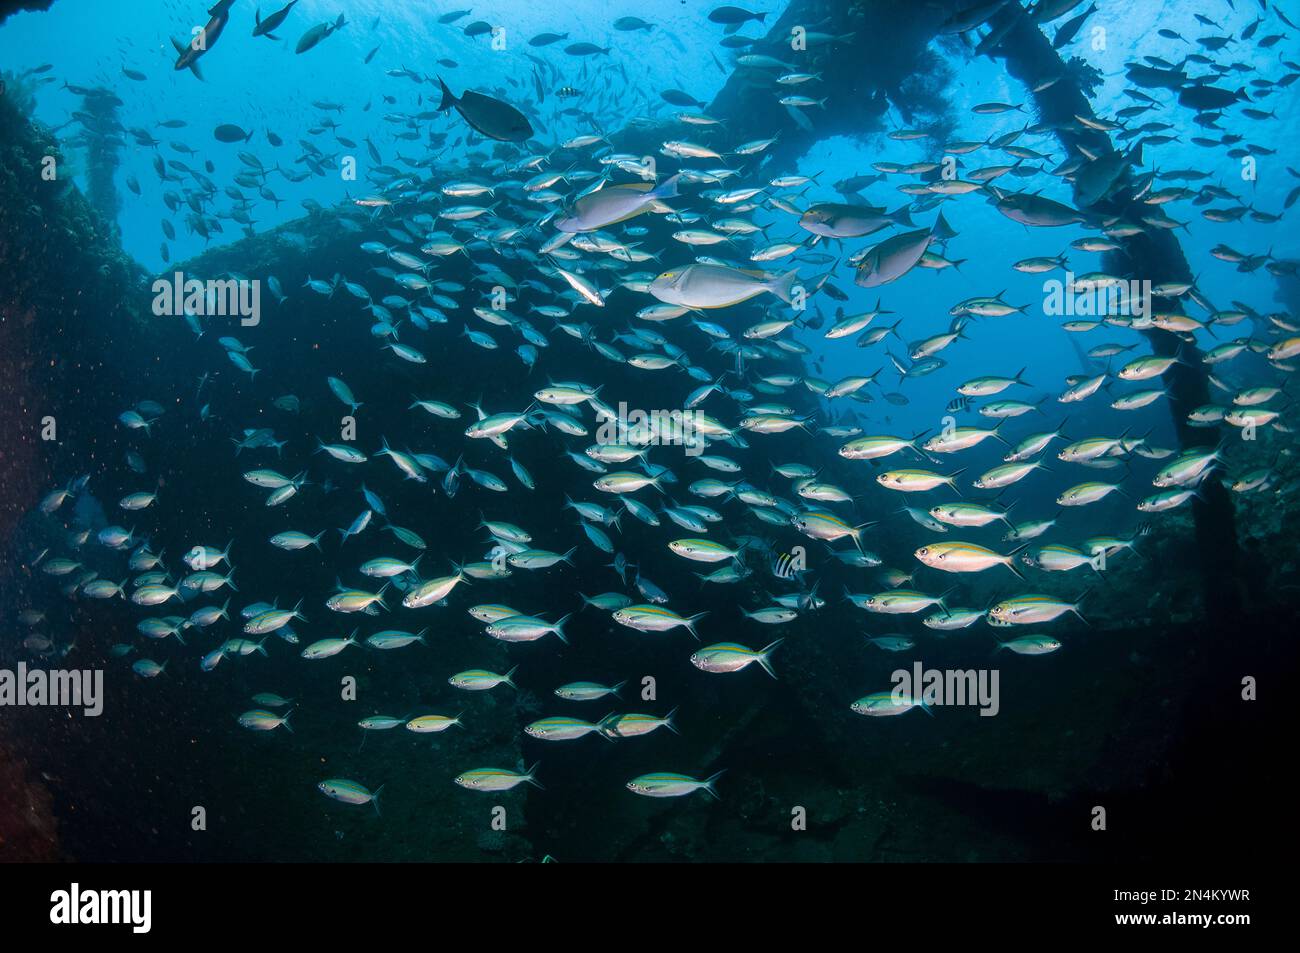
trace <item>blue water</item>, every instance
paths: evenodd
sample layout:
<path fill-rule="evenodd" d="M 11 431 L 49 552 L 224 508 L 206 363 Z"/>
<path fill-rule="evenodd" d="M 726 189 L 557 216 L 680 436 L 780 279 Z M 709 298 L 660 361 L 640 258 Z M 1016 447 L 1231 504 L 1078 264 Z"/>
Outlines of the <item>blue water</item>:
<path fill-rule="evenodd" d="M 650 12 L 637 2 L 568 3 L 554 9 L 519 3 L 484 4 L 449 26 L 436 23 L 436 16 L 461 6 L 376 0 L 301 0 L 281 30 L 281 42 L 250 36 L 252 11 L 269 5 L 236 0 L 231 25 L 202 65 L 206 83 L 176 71 L 170 37 L 181 38 L 206 19 L 197 3 L 140 4 L 113 0 L 62 0 L 49 13 L 16 15 L 0 33 L 0 56 L 15 71 L 53 62 L 70 84 L 109 87 L 123 100 L 121 123 L 154 131 L 164 156 L 188 159 L 165 145 L 179 140 L 215 164 L 217 183 L 242 168 L 235 154 L 244 146 L 213 143 L 209 127 L 228 122 L 256 132 L 250 148 L 267 161 L 291 162 L 297 143 L 327 114 L 350 140 L 379 144 L 385 157 L 417 151 L 408 143 L 393 143 L 383 95 L 400 96 L 402 109 L 437 106 L 435 88 L 384 74 L 408 66 L 423 75 L 443 75 L 453 87 L 528 92 L 531 82 L 530 54 L 556 66 L 569 84 L 583 88 L 606 83 L 589 74 L 613 75 L 609 114 L 597 116 L 606 131 L 633 115 L 669 115 L 680 110 L 658 99 L 660 89 L 679 88 L 707 104 L 727 80 L 711 58 L 723 28 L 706 20 L 711 0 L 667 3 Z M 949 320 L 940 302 L 1007 289 L 1007 300 L 1019 304 L 1043 299 L 1042 278 L 1015 273 L 1008 266 L 1024 256 L 1057 254 L 1086 232 L 1078 227 L 1055 229 L 1048 235 L 1012 227 L 984 202 L 950 204 L 947 214 L 957 231 L 982 243 L 967 268 L 892 288 L 888 307 L 908 319 L 909 341 L 943 331 Z M 1208 4 L 1222 32 L 1194 20 L 1202 5 L 1171 0 L 1102 6 L 1065 52 L 1079 54 L 1106 77 L 1092 104 L 1100 116 L 1134 103 L 1123 96 L 1125 63 L 1145 55 L 1178 62 L 1183 45 L 1154 33 L 1162 26 L 1188 36 L 1241 32 L 1257 15 L 1251 4 Z M 1282 169 L 1298 118 L 1296 97 L 1284 89 L 1260 104 L 1277 115 L 1266 123 L 1230 117 L 1222 127 L 1278 151 L 1260 159 L 1258 181 L 1245 184 L 1237 161 L 1216 155 L 1206 171 L 1261 209 L 1277 210 L 1295 181 Z M 168 216 L 147 149 L 127 147 L 115 180 L 127 200 L 120 219 L 123 247 L 148 269 L 161 271 L 159 220 Z M 925 143 L 895 142 L 873 133 L 862 137 L 838 135 L 817 142 L 799 159 L 797 172 L 821 175 L 806 200 L 837 201 L 832 183 L 869 169 L 882 155 L 903 164 L 927 157 Z M 997 60 L 960 61 L 957 86 L 946 91 L 958 122 L 954 138 L 994 138 L 1026 124 L 1024 112 L 971 116 L 968 107 L 985 101 L 1024 102 L 1028 97 Z M 1186 214 L 1188 229 L 1178 233 L 1190 261 L 1197 262 L 1219 242 L 1254 254 L 1270 249 L 1283 260 L 1300 254 L 1300 237 L 1280 225 L 1264 233 L 1247 220 L 1214 224 Z M 349 184 L 329 175 L 298 184 L 276 179 L 272 189 L 284 204 L 256 203 L 257 231 L 300 217 L 305 197 L 325 205 L 344 200 Z M 1067 337 L 1043 322 L 1021 321 L 1016 341 L 1048 379 L 1080 370 Z M 975 329 L 961 368 L 943 369 L 929 380 L 937 389 L 951 389 L 970 365 L 1009 374 L 1031 361 L 1007 358 L 1001 336 Z M 1195 127 L 1168 130 L 1184 140 L 1148 149 L 1159 169 L 1207 168 L 1207 150 L 1185 142 Z M 1269 50 L 1228 48 L 1265 76 L 1286 72 L 1280 61 L 1300 54 L 1285 40 Z M 54 126 L 66 121 L 78 98 L 53 86 L 41 91 L 36 116 Z M 1231 268 L 1207 268 L 1199 286 L 1211 301 L 1227 302 L 1240 294 Z M 350 24 L 302 56 L 291 47 L 309 26 L 334 20 L 342 10 Z M 553 144 L 592 130 L 583 121 L 563 116 L 538 141 Z M 205 250 L 204 239 L 183 229 L 169 247 L 173 263 Z M 467 38 L 462 27 L 479 19 L 505 27 L 503 50 L 493 50 L 490 35 Z M 563 53 L 565 44 L 583 40 L 614 47 L 608 58 L 579 59 Z M 823 365 L 827 379 L 866 370 L 841 348 Z M 649 33 L 615 31 L 607 24 L 632 14 L 657 24 Z M 870 308 L 877 298 L 846 283 L 846 314 Z M 930 414 L 894 408 L 891 418 L 917 430 L 934 425 Z M 544 48 L 529 47 L 526 40 L 542 32 L 568 33 L 570 39 Z M 897 203 L 887 184 L 871 187 L 867 198 L 892 208 Z M 1060 155 L 1054 138 L 1038 137 L 1019 143 Z M 177 117 L 191 124 L 183 130 L 154 129 L 156 123 Z M 343 114 L 312 109 L 317 100 L 342 104 Z M 270 128 L 287 144 L 272 151 L 263 136 Z M 140 182 L 145 193 L 138 199 L 126 192 L 129 176 Z M 124 78 L 123 66 L 146 73 L 144 83 Z M 1091 257 L 1077 253 L 1070 260 L 1078 274 Z M 1265 295 L 1252 305 L 1265 312 L 1275 303 Z M 460 63 L 452 70 L 434 62 L 442 56 Z M 759 36 L 761 28 L 750 22 L 739 33 Z M 227 221 L 225 241 L 236 237 L 237 226 Z M 378 46 L 368 67 L 360 61 Z M 326 152 L 351 154 L 338 145 Z M 998 274 L 994 288 L 983 277 Z"/>

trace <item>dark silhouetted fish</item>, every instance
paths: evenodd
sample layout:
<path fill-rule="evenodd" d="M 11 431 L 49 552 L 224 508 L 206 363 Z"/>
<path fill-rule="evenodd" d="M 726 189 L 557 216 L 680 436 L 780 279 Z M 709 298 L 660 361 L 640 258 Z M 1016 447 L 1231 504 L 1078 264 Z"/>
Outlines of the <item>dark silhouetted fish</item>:
<path fill-rule="evenodd" d="M 286 19 L 298 0 L 291 0 L 285 7 L 263 20 L 260 15 L 260 8 L 255 13 L 256 24 L 252 34 L 254 37 L 265 36 L 273 40 L 279 40 L 271 32 L 280 26 Z"/>
<path fill-rule="evenodd" d="M 309 30 L 298 41 L 295 52 L 301 54 L 313 48 L 333 33 L 343 28 L 346 24 L 345 15 L 341 13 L 333 25 L 327 22 L 316 25 Z"/>
<path fill-rule="evenodd" d="M 229 124 L 220 124 L 214 130 L 214 135 L 217 140 L 223 142 L 230 143 L 251 141 L 252 136 L 252 132 L 247 132 L 237 125 Z"/>
<path fill-rule="evenodd" d="M 201 80 L 202 76 L 198 66 L 198 60 L 215 46 L 229 20 L 229 11 L 235 0 L 220 0 L 209 10 L 210 20 L 193 39 L 187 47 L 172 38 L 172 42 L 179 56 L 174 68 L 177 72 L 188 68 Z"/>
<path fill-rule="evenodd" d="M 514 107 L 496 98 L 473 91 L 468 91 L 458 98 L 454 96 L 444 82 L 438 78 L 443 95 L 438 111 L 445 111 L 454 107 L 472 128 L 484 136 L 499 141 L 522 142 L 533 136 L 534 130 L 526 117 Z"/>

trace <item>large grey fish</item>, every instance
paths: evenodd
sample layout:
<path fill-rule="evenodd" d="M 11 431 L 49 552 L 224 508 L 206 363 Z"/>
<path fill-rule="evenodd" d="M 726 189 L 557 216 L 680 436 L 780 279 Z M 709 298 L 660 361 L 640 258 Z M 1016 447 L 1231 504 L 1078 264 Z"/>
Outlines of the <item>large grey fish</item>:
<path fill-rule="evenodd" d="M 593 231 L 631 218 L 651 208 L 656 201 L 677 196 L 680 175 L 674 175 L 653 189 L 646 183 L 632 183 L 602 188 L 575 201 L 572 214 L 556 221 L 556 228 L 563 232 L 584 232 Z"/>
<path fill-rule="evenodd" d="M 1164 69 L 1137 63 L 1128 63 L 1125 68 L 1128 80 L 1138 86 L 1146 88 L 1162 88 L 1174 90 L 1180 89 L 1188 79 L 1188 74 L 1181 68 Z"/>
<path fill-rule="evenodd" d="M 892 224 L 913 225 L 906 205 L 893 212 L 871 206 L 834 203 L 819 203 L 806 210 L 799 220 L 799 226 L 816 235 L 834 238 L 864 237 L 882 229 Z"/>
<path fill-rule="evenodd" d="M 747 301 L 765 292 L 772 293 L 787 303 L 791 303 L 793 286 L 798 277 L 797 269 L 776 277 L 770 277 L 760 272 L 737 269 L 715 264 L 695 263 L 682 269 L 664 272 L 652 281 L 649 288 L 651 294 L 661 301 L 689 308 L 703 308 L 707 309 L 727 307 Z"/>
<path fill-rule="evenodd" d="M 931 242 L 952 237 L 955 233 L 940 213 L 931 229 L 921 229 L 894 236 L 880 243 L 867 252 L 856 271 L 855 284 L 862 287 L 876 287 L 897 280 L 918 264 Z"/>
<path fill-rule="evenodd" d="M 1085 221 L 1087 216 L 1077 210 L 1063 204 L 1036 194 L 1007 192 L 998 194 L 996 208 L 1005 216 L 1026 226 L 1054 227 L 1067 225 Z"/>
<path fill-rule="evenodd" d="M 1074 177 L 1075 201 L 1080 208 L 1086 208 L 1109 196 L 1121 178 L 1125 169 L 1131 164 L 1140 167 L 1142 163 L 1142 153 L 1140 144 L 1130 153 L 1114 151 L 1101 156 L 1081 167 Z"/>
<path fill-rule="evenodd" d="M 1179 103 L 1200 112 L 1222 110 L 1238 102 L 1251 102 L 1244 87 L 1234 91 L 1203 84 L 1193 84 L 1180 89 L 1178 96 Z"/>
<path fill-rule="evenodd" d="M 454 107 L 472 128 L 484 136 L 499 141 L 522 142 L 533 136 L 534 131 L 528 119 L 516 108 L 496 98 L 473 91 L 467 91 L 459 98 L 455 97 L 443 81 L 439 78 L 443 98 L 438 109 L 443 112 Z"/>

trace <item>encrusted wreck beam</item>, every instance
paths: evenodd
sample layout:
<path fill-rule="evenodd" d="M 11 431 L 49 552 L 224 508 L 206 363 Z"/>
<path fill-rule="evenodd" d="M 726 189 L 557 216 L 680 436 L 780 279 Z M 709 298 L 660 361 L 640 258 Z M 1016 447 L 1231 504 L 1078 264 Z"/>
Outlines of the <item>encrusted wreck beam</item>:
<path fill-rule="evenodd" d="M 1076 154 L 1082 145 L 1094 153 L 1115 151 L 1108 134 L 1095 129 L 1080 129 L 1077 117 L 1097 119 L 1092 105 L 1047 37 L 1018 4 L 1008 4 L 995 20 L 993 29 L 1014 21 L 994 55 L 1005 60 L 1008 72 L 1032 91 L 1051 78 L 1060 76 L 1059 81 L 1033 94 L 1043 121 L 1054 126 L 1059 139 L 1070 154 Z M 1202 482 L 1200 499 L 1192 501 L 1206 615 L 1215 624 L 1231 624 L 1240 608 L 1241 598 L 1237 580 L 1238 546 L 1233 505 L 1228 491 L 1216 478 Z M 1171 332 L 1155 329 L 1143 332 L 1157 355 L 1171 356 L 1181 352 L 1185 363 L 1175 364 L 1165 376 L 1175 428 L 1182 448 L 1213 447 L 1217 439 L 1217 430 L 1189 426 L 1187 413 L 1210 402 L 1208 374 L 1199 350 Z M 1103 260 L 1108 269 L 1150 281 L 1153 287 L 1165 282 L 1190 282 L 1193 276 L 1177 239 L 1165 228 L 1154 233 L 1147 231 L 1122 240 L 1123 250 Z M 1153 297 L 1149 304 L 1151 311 L 1177 311 L 1178 299 Z M 1094 206 L 1093 211 L 1115 214 L 1124 211 L 1125 202 L 1112 199 Z"/>
<path fill-rule="evenodd" d="M 12 101 L 0 96 L 0 275 L 0 391 L 12 397 L 0 402 L 0 426 L 8 436 L 0 445 L 0 466 L 7 475 L 0 493 L 0 539 L 7 539 L 42 491 L 50 491 L 50 473 L 69 478 L 62 440 L 93 412 L 94 402 L 83 386 L 86 373 L 97 373 L 97 394 L 107 394 L 118 369 L 102 362 L 108 340 L 141 331 L 134 305 L 142 300 L 133 290 L 142 287 L 140 271 L 118 246 L 114 229 L 105 223 L 66 177 L 63 157 L 52 134 L 20 113 Z M 43 419 L 54 419 L 53 438 Z"/>
<path fill-rule="evenodd" d="M 55 0 L 0 0 L 0 24 L 13 14 L 22 11 L 41 11 L 48 10 Z"/>

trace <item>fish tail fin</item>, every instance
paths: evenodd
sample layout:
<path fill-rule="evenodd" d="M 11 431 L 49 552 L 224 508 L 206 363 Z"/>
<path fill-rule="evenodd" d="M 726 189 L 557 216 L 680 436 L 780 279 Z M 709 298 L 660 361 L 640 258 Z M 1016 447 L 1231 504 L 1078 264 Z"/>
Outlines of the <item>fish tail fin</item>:
<path fill-rule="evenodd" d="M 675 734 L 680 734 L 674 722 L 674 719 L 678 711 L 678 707 L 676 705 L 664 719 L 664 726 L 670 729 Z"/>
<path fill-rule="evenodd" d="M 545 790 L 544 786 L 536 779 L 535 774 L 541 762 L 535 762 L 532 766 L 527 769 L 525 775 L 524 780 L 540 789 Z"/>
<path fill-rule="evenodd" d="M 653 198 L 671 198 L 675 197 L 679 194 L 678 187 L 680 177 L 680 173 L 673 175 L 658 186 L 650 193 Z"/>
<path fill-rule="evenodd" d="M 617 740 L 617 734 L 609 732 L 605 727 L 611 720 L 619 717 L 618 712 L 612 712 L 596 722 L 596 730 L 599 735 L 606 740 L 612 743 Z"/>
<path fill-rule="evenodd" d="M 726 769 L 723 769 L 710 776 L 704 783 L 703 789 L 715 799 L 719 800 L 721 799 L 716 789 L 716 781 L 724 774 Z"/>
<path fill-rule="evenodd" d="M 700 639 L 695 629 L 695 624 L 709 614 L 707 610 L 691 616 L 686 620 L 686 627 L 697 640 Z"/>
<path fill-rule="evenodd" d="M 371 802 L 374 807 L 377 816 L 382 816 L 379 799 L 382 791 L 385 785 L 381 784 L 371 795 Z"/>
<path fill-rule="evenodd" d="M 774 679 L 777 677 L 771 664 L 770 657 L 771 653 L 784 641 L 784 638 L 779 638 L 769 644 L 760 651 L 757 661 L 770 676 Z"/>
<path fill-rule="evenodd" d="M 559 639 L 563 642 L 568 645 L 568 639 L 563 630 L 564 625 L 571 617 L 573 613 L 567 613 L 555 623 L 553 630 Z"/>
<path fill-rule="evenodd" d="M 446 111 L 453 107 L 457 101 L 455 97 L 442 79 L 438 76 L 438 80 L 442 93 L 442 98 L 437 111 Z"/>
<path fill-rule="evenodd" d="M 1081 595 L 1075 604 L 1070 607 L 1070 611 L 1075 615 L 1083 622 L 1087 625 L 1092 625 L 1080 612 L 1078 606 L 1082 604 L 1088 597 L 1093 590 L 1090 588 Z"/>
<path fill-rule="evenodd" d="M 787 304 L 792 304 L 792 290 L 798 279 L 798 269 L 794 269 L 782 275 L 769 285 L 771 291 Z"/>
<path fill-rule="evenodd" d="M 941 210 L 932 228 L 931 233 L 932 237 L 941 241 L 956 237 L 958 233 L 949 225 Z"/>

